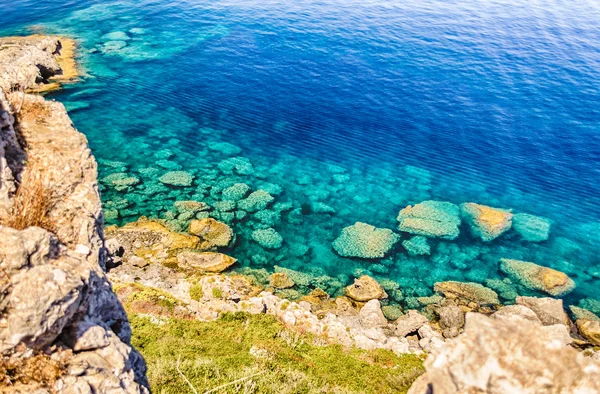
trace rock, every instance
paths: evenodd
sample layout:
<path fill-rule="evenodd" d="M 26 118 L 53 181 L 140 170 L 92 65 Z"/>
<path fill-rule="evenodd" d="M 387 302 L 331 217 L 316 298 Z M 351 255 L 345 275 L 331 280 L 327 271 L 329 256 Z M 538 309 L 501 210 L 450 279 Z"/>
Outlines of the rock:
<path fill-rule="evenodd" d="M 235 145 L 225 142 L 212 142 L 207 145 L 209 150 L 217 152 L 222 154 L 226 156 L 234 156 L 239 154 L 242 152 L 241 148 Z"/>
<path fill-rule="evenodd" d="M 400 211 L 397 219 L 399 223 L 399 230 L 401 231 L 433 238 L 437 237 L 450 240 L 455 239 L 459 234 L 459 227 L 461 222 L 459 208 L 452 203 L 429 200 L 412 206 L 408 206 Z"/>
<path fill-rule="evenodd" d="M 131 256 L 129 259 L 129 263 L 136 267 L 141 268 L 143 268 L 149 265 L 149 263 L 144 259 L 137 256 Z"/>
<path fill-rule="evenodd" d="M 266 249 L 277 249 L 281 248 L 283 243 L 283 239 L 279 233 L 272 228 L 265 229 L 261 229 L 253 231 L 250 237 L 261 246 Z"/>
<path fill-rule="evenodd" d="M 393 304 L 395 305 L 388 305 L 382 306 L 382 311 L 385 317 L 390 321 L 395 321 L 402 316 L 403 316 L 403 310 L 401 306 L 397 305 Z"/>
<path fill-rule="evenodd" d="M 428 322 L 428 319 L 415 310 L 409 310 L 406 314 L 397 319 L 394 323 L 394 328 L 395 334 L 399 337 L 404 337 L 411 333 L 418 331 L 422 326 Z"/>
<path fill-rule="evenodd" d="M 493 318 L 508 319 L 522 319 L 541 324 L 541 321 L 534 311 L 522 305 L 510 305 L 503 307 L 492 315 Z"/>
<path fill-rule="evenodd" d="M 227 188 L 222 191 L 222 196 L 223 200 L 230 201 L 238 201 L 243 199 L 247 195 L 250 190 L 250 186 L 244 183 L 237 183 Z"/>
<path fill-rule="evenodd" d="M 548 240 L 550 231 L 551 224 L 550 220 L 537 216 L 522 213 L 518 213 L 513 216 L 512 223 L 513 221 L 513 228 L 525 241 L 534 242 L 542 242 Z"/>
<path fill-rule="evenodd" d="M 566 325 L 560 324 L 553 325 L 549 325 L 540 327 L 540 331 L 547 337 L 548 342 L 546 347 L 558 349 L 563 348 L 571 344 L 573 340 L 570 335 L 570 330 Z"/>
<path fill-rule="evenodd" d="M 226 224 L 218 221 L 212 218 L 204 218 L 206 219 L 192 220 L 189 225 L 188 229 L 188 233 L 198 236 L 204 240 L 203 248 L 220 247 L 228 247 L 233 239 L 233 230 Z"/>
<path fill-rule="evenodd" d="M 221 272 L 225 270 L 235 263 L 237 260 L 231 257 L 221 253 L 209 252 L 204 252 L 184 251 L 177 254 L 177 260 L 181 268 L 195 270 L 203 272 Z"/>
<path fill-rule="evenodd" d="M 528 288 L 545 292 L 553 296 L 562 296 L 572 291 L 575 287 L 575 282 L 565 274 L 559 271 L 530 262 L 508 259 L 500 259 L 500 269 L 511 277 L 518 281 L 523 285 Z"/>
<path fill-rule="evenodd" d="M 583 319 L 579 319 L 576 321 L 576 325 L 580 334 L 591 343 L 596 346 L 600 346 L 600 321 L 596 320 Z"/>
<path fill-rule="evenodd" d="M 512 224 L 512 213 L 500 209 L 474 203 L 463 203 L 461 206 L 461 215 L 465 221 L 469 224 L 473 235 L 481 238 L 484 242 L 488 242 L 496 238 L 511 228 Z"/>
<path fill-rule="evenodd" d="M 187 187 L 191 186 L 193 181 L 194 177 L 193 175 L 187 172 L 183 171 L 172 171 L 166 173 L 157 179 L 162 183 L 173 186 L 183 187 Z"/>
<path fill-rule="evenodd" d="M 467 282 L 447 281 L 449 282 L 437 282 L 434 286 L 434 291 L 444 294 L 445 297 L 449 299 L 463 299 L 467 301 L 471 301 L 481 305 L 496 305 L 500 303 L 496 292 L 477 283 Z"/>
<path fill-rule="evenodd" d="M 415 236 L 407 240 L 402 241 L 402 245 L 407 251 L 410 256 L 414 256 L 429 255 L 431 254 L 431 249 L 426 237 L 422 236 Z"/>
<path fill-rule="evenodd" d="M 575 318 L 575 320 L 581 319 L 585 319 L 589 320 L 598 321 L 600 322 L 600 317 L 595 314 L 589 310 L 574 306 L 569 307 L 572 313 Z"/>
<path fill-rule="evenodd" d="M 441 334 L 434 330 L 432 328 L 429 324 L 424 324 L 418 331 L 419 337 L 422 337 L 419 341 L 419 345 L 425 352 L 430 353 L 437 353 L 443 348 L 445 343 Z"/>
<path fill-rule="evenodd" d="M 372 259 L 375 258 L 381 258 L 385 256 L 399 240 L 399 236 L 395 234 L 389 229 L 380 229 L 365 223 L 358 222 L 353 225 L 344 228 L 339 236 L 333 243 L 333 248 L 340 256 L 347 257 L 356 257 Z"/>
<path fill-rule="evenodd" d="M 248 212 L 254 212 L 266 209 L 274 200 L 274 197 L 267 192 L 262 190 L 257 190 L 249 195 L 248 197 L 238 202 L 238 208 Z"/>
<path fill-rule="evenodd" d="M 293 287 L 296 283 L 285 273 L 281 272 L 277 273 L 277 272 L 270 275 L 269 280 L 270 286 L 280 289 L 284 289 Z"/>
<path fill-rule="evenodd" d="M 563 301 L 559 299 L 547 298 L 525 297 L 517 297 L 516 300 L 517 305 L 521 305 L 526 307 L 533 311 L 544 325 L 562 324 L 568 326 L 570 323 L 568 316 L 564 310 L 563 305 Z"/>
<path fill-rule="evenodd" d="M 457 336 L 464 325 L 464 313 L 459 307 L 452 305 L 439 308 L 438 313 L 440 318 L 439 322 L 442 329 L 442 335 L 446 338 L 453 338 Z"/>
<path fill-rule="evenodd" d="M 193 214 L 197 214 L 199 212 L 208 210 L 210 208 L 208 204 L 201 202 L 191 200 L 175 201 L 174 206 L 179 213 L 184 213 L 188 212 Z"/>
<path fill-rule="evenodd" d="M 353 284 L 345 288 L 345 295 L 356 301 L 363 302 L 369 301 L 375 299 L 383 299 L 388 297 L 387 293 L 383 289 L 376 280 L 371 277 L 365 275 L 355 280 Z"/>
<path fill-rule="evenodd" d="M 509 320 L 493 319 L 480 314 L 468 313 L 464 332 L 452 341 L 446 343 L 437 354 L 431 354 L 425 362 L 425 366 L 428 386 L 419 381 L 419 387 L 429 387 L 432 393 L 481 393 L 494 394 L 517 393 L 600 393 L 600 380 L 596 378 L 600 372 L 600 364 L 584 357 L 579 357 L 577 351 L 568 347 L 557 348 L 553 342 L 535 323 L 524 321 L 517 324 Z"/>
<path fill-rule="evenodd" d="M 359 313 L 359 317 L 361 325 L 365 328 L 370 328 L 387 327 L 388 321 L 385 317 L 381 309 L 381 305 L 379 300 L 374 299 L 369 301 L 360 309 Z"/>

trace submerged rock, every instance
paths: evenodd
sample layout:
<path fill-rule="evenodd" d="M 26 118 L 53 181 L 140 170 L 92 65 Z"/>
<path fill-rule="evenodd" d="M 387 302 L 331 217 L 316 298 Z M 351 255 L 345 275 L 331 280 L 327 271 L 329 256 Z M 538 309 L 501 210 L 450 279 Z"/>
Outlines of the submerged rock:
<path fill-rule="evenodd" d="M 200 237 L 209 244 L 202 246 L 209 248 L 213 246 L 218 247 L 225 247 L 229 246 L 233 238 L 233 230 L 226 224 L 218 221 L 212 218 L 207 218 L 199 220 L 192 220 L 189 226 L 188 231 L 189 233 Z"/>
<path fill-rule="evenodd" d="M 445 282 L 437 282 L 434 286 L 434 291 L 444 294 L 445 297 L 449 299 L 462 299 L 482 305 L 497 305 L 500 303 L 496 292 L 477 283 L 450 281 Z"/>
<path fill-rule="evenodd" d="M 161 183 L 173 186 L 186 187 L 191 186 L 192 182 L 193 182 L 194 176 L 187 172 L 183 171 L 172 171 L 166 173 L 158 179 Z"/>
<path fill-rule="evenodd" d="M 266 191 L 261 190 L 257 190 L 249 195 L 248 197 L 238 202 L 238 208 L 248 212 L 254 212 L 265 209 L 274 201 L 274 197 Z"/>
<path fill-rule="evenodd" d="M 234 201 L 238 201 L 242 199 L 247 195 L 250 190 L 250 186 L 244 183 L 237 183 L 225 189 L 222 192 L 223 200 Z"/>
<path fill-rule="evenodd" d="M 355 280 L 353 284 L 346 287 L 345 292 L 346 296 L 356 301 L 363 302 L 369 301 L 375 299 L 383 299 L 388 297 L 387 293 L 383 289 L 376 280 L 371 277 L 365 275 Z"/>
<path fill-rule="evenodd" d="M 340 235 L 333 243 L 333 247 L 336 252 L 343 257 L 378 258 L 384 257 L 393 247 L 399 240 L 399 236 L 395 234 L 389 229 L 381 229 L 364 223 L 358 222 L 343 229 Z"/>
<path fill-rule="evenodd" d="M 472 234 L 482 239 L 484 242 L 488 242 L 496 238 L 511 228 L 512 224 L 512 213 L 500 209 L 474 203 L 463 203 L 461 206 L 461 214 L 463 218 L 470 226 Z"/>
<path fill-rule="evenodd" d="M 446 343 L 437 354 L 431 354 L 425 362 L 426 374 L 416 382 L 409 392 L 413 394 L 438 393 L 486 393 L 491 394 L 514 393 L 600 393 L 600 363 L 579 356 L 577 351 L 558 342 L 551 332 L 540 330 L 540 325 L 524 320 L 517 324 L 510 320 L 492 319 L 481 314 L 467 313 L 464 333 L 454 340 Z"/>
<path fill-rule="evenodd" d="M 221 272 L 225 270 L 235 263 L 237 260 L 225 254 L 212 252 L 205 252 L 185 251 L 178 254 L 177 257 L 178 264 L 181 268 L 204 272 Z"/>
<path fill-rule="evenodd" d="M 397 219 L 399 223 L 399 230 L 401 231 L 433 238 L 437 237 L 450 240 L 455 239 L 459 234 L 459 228 L 461 221 L 458 207 L 454 204 L 446 202 L 427 200 L 413 206 L 408 206 L 400 211 Z"/>
<path fill-rule="evenodd" d="M 500 259 L 500 269 L 507 274 L 518 281 L 523 285 L 528 288 L 542 291 L 554 296 L 561 296 L 570 292 L 575 288 L 575 282 L 565 274 L 559 271 L 530 262 L 508 259 Z"/>
<path fill-rule="evenodd" d="M 407 240 L 402 241 L 402 244 L 407 251 L 410 256 L 414 256 L 429 255 L 431 254 L 431 249 L 426 237 L 422 236 L 415 236 Z"/>
<path fill-rule="evenodd" d="M 276 272 L 271 274 L 269 278 L 269 282 L 270 286 L 279 289 L 284 289 L 294 287 L 295 283 L 286 273 L 280 272 Z"/>
<path fill-rule="evenodd" d="M 513 216 L 513 228 L 525 241 L 534 242 L 540 242 L 548 240 L 550 231 L 551 224 L 550 220 L 537 216 L 522 213 L 518 213 Z"/>
<path fill-rule="evenodd" d="M 252 239 L 265 249 L 278 249 L 282 247 L 283 239 L 281 235 L 271 227 L 266 229 L 261 229 L 253 231 L 251 235 Z"/>

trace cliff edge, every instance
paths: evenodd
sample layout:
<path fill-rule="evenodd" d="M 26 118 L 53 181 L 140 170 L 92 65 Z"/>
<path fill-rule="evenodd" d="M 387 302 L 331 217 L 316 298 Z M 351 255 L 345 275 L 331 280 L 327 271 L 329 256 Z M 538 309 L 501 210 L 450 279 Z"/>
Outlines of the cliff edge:
<path fill-rule="evenodd" d="M 105 254 L 102 232 L 103 217 L 97 183 L 97 167 L 84 135 L 75 129 L 63 105 L 29 93 L 53 89 L 76 76 L 73 57 L 74 41 L 50 36 L 0 38 L 0 350 L 2 354 L 0 392 L 47 393 L 99 393 L 103 392 L 148 393 L 144 360 L 130 345 L 131 330 L 126 314 L 105 275 Z"/>

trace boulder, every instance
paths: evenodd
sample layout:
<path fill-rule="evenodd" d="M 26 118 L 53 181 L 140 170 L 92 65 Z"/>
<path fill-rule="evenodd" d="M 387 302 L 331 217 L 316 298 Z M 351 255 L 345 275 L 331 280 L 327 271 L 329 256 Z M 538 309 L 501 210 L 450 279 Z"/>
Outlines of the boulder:
<path fill-rule="evenodd" d="M 579 319 L 576 321 L 576 325 L 580 334 L 591 343 L 596 346 L 600 346 L 600 321 L 596 320 L 583 319 Z"/>
<path fill-rule="evenodd" d="M 388 253 L 399 240 L 399 236 L 395 234 L 389 229 L 381 229 L 364 223 L 358 222 L 353 225 L 344 228 L 339 236 L 333 243 L 333 248 L 340 256 L 347 257 L 355 257 L 371 259 L 382 258 Z"/>
<path fill-rule="evenodd" d="M 518 213 L 514 215 L 512 220 L 513 224 L 513 229 L 520 235 L 523 240 L 531 242 L 542 242 L 548 240 L 550 231 L 551 224 L 550 220 L 541 217 L 523 213 Z"/>
<path fill-rule="evenodd" d="M 178 264 L 181 268 L 204 272 L 221 272 L 225 270 L 235 263 L 237 260 L 225 254 L 212 252 L 203 252 L 186 251 L 178 253 L 177 257 Z"/>
<path fill-rule="evenodd" d="M 486 243 L 496 238 L 511 228 L 513 215 L 508 211 L 474 203 L 463 203 L 461 206 L 461 216 L 469 225 L 473 235 L 480 238 Z"/>
<path fill-rule="evenodd" d="M 434 291 L 442 294 L 449 299 L 462 299 L 468 302 L 474 302 L 480 305 L 497 305 L 500 303 L 496 292 L 477 283 L 467 282 L 448 281 L 446 282 L 438 282 L 434 284 Z"/>
<path fill-rule="evenodd" d="M 532 322 L 522 321 L 517 325 L 511 320 L 493 319 L 477 313 L 467 313 L 464 332 L 452 341 L 446 343 L 438 353 L 431 354 L 424 363 L 426 374 L 409 392 L 414 394 L 437 393 L 449 394 L 454 393 L 506 394 L 513 393 L 600 393 L 600 363 L 584 357 L 580 357 L 577 351 L 567 346 L 557 348 L 555 341 L 539 329 L 539 325 Z"/>
<path fill-rule="evenodd" d="M 526 307 L 533 311 L 539 319 L 543 325 L 547 325 L 562 324 L 568 326 L 570 323 L 568 316 L 564 310 L 563 305 L 563 301 L 559 299 L 530 297 L 517 297 L 516 300 L 517 305 L 521 305 Z"/>
<path fill-rule="evenodd" d="M 365 328 L 374 328 L 383 327 L 387 326 L 388 322 L 383 313 L 381 307 L 379 300 L 374 299 L 369 301 L 360 309 L 359 314 L 359 318 L 361 325 Z"/>
<path fill-rule="evenodd" d="M 204 218 L 206 219 L 192 220 L 189 225 L 188 230 L 189 233 L 200 237 L 206 242 L 203 247 L 208 248 L 213 247 L 225 247 L 229 246 L 233 238 L 233 230 L 226 224 L 218 221 L 212 218 Z"/>
<path fill-rule="evenodd" d="M 399 223 L 399 230 L 407 233 L 424 236 L 432 238 L 439 238 L 452 240 L 459 236 L 459 227 L 461 223 L 459 208 L 454 204 L 447 202 L 428 200 L 412 206 L 408 206 L 400 211 L 397 219 Z"/>
<path fill-rule="evenodd" d="M 356 301 L 363 302 L 369 301 L 375 299 L 383 299 L 388 297 L 387 293 L 383 289 L 376 280 L 371 277 L 365 275 L 355 280 L 353 284 L 346 287 L 345 292 L 346 296 Z"/>
<path fill-rule="evenodd" d="M 523 305 L 511 305 L 503 307 L 492 315 L 493 318 L 506 319 L 513 320 L 518 319 L 522 319 L 541 324 L 541 321 L 535 312 L 529 308 Z"/>
<path fill-rule="evenodd" d="M 277 272 L 270 275 L 269 280 L 270 286 L 279 289 L 284 289 L 293 287 L 296 283 L 285 273 L 281 272 Z"/>
<path fill-rule="evenodd" d="M 575 320 L 584 319 L 596 321 L 600 321 L 600 317 L 595 314 L 592 312 L 586 309 L 574 306 L 570 306 L 569 308 L 574 316 Z"/>
<path fill-rule="evenodd" d="M 500 269 L 512 278 L 516 280 L 526 287 L 530 289 L 542 291 L 553 296 L 562 296 L 572 291 L 576 286 L 573 280 L 564 273 L 554 269 L 535 264 L 535 263 L 510 259 L 500 259 Z"/>
<path fill-rule="evenodd" d="M 440 318 L 439 322 L 442 329 L 442 335 L 446 338 L 453 338 L 457 336 L 464 325 L 464 313 L 460 307 L 452 305 L 441 307 L 437 312 Z"/>
<path fill-rule="evenodd" d="M 428 322 L 428 319 L 415 310 L 409 310 L 406 314 L 397 319 L 394 323 L 394 328 L 395 334 L 399 337 L 404 337 L 411 333 L 418 331 L 422 326 Z"/>

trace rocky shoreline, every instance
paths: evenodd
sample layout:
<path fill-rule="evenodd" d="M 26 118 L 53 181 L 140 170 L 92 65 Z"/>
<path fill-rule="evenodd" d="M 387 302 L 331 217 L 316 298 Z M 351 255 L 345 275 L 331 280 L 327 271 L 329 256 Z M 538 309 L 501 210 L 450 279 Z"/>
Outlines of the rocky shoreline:
<path fill-rule="evenodd" d="M 432 296 L 415 298 L 407 309 L 381 303 L 390 297 L 402 298 L 398 284 L 380 282 L 368 275 L 359 276 L 339 296 L 330 295 L 316 279 L 301 272 L 279 267 L 275 273 L 253 269 L 227 274 L 237 260 L 221 252 L 236 236 L 228 224 L 200 215 L 206 209 L 203 201 L 178 201 L 175 208 L 190 222 L 186 232 L 177 232 L 164 221 L 144 219 L 123 226 L 104 229 L 96 166 L 84 136 L 74 128 L 63 105 L 23 91 L 39 92 L 74 78 L 73 42 L 57 37 L 34 37 L 0 39 L 0 167 L 0 264 L 3 269 L 0 332 L 3 366 L 7 371 L 37 357 L 53 370 L 47 378 L 5 382 L 0 392 L 71 393 L 119 392 L 148 393 L 144 361 L 130 345 L 131 329 L 122 304 L 145 289 L 158 289 L 180 301 L 175 312 L 180 317 L 209 321 L 231 312 L 273 315 L 293 330 L 314 335 L 325 342 L 369 350 L 386 349 L 397 354 L 427 354 L 426 373 L 410 388 L 412 394 L 468 392 L 506 393 L 511 392 L 600 392 L 600 352 L 600 318 L 591 311 L 571 305 L 567 313 L 561 299 L 517 296 L 515 305 L 502 305 L 498 292 L 474 282 L 437 282 Z M 426 235 L 456 238 L 459 207 L 426 201 L 399 212 L 399 227 L 415 236 L 402 244 L 417 255 L 427 249 Z M 345 229 L 332 247 L 342 256 L 382 256 L 398 240 L 393 233 L 359 223 Z M 555 296 L 572 290 L 572 280 L 561 272 L 524 261 L 502 260 L 502 270 L 526 286 Z M 513 216 L 507 212 L 469 202 L 460 207 L 474 234 L 487 241 L 506 231 Z M 38 179 L 51 202 L 36 227 L 18 229 L 8 225 L 24 203 L 21 196 L 30 179 Z M 282 242 L 265 228 L 254 231 L 253 239 L 268 248 Z M 157 325 L 169 323 L 158 305 L 144 303 L 139 311 L 154 318 Z M 173 185 L 190 181 L 184 175 L 173 172 L 160 182 Z M 260 205 L 265 195 L 244 198 Z M 120 176 L 113 181 L 127 186 L 131 180 Z M 544 237 L 539 232 L 523 231 L 530 237 Z"/>

